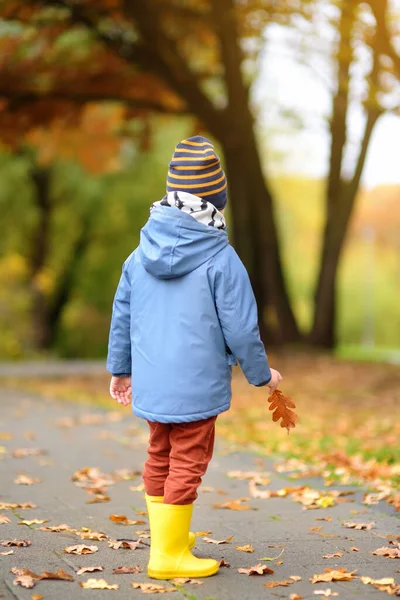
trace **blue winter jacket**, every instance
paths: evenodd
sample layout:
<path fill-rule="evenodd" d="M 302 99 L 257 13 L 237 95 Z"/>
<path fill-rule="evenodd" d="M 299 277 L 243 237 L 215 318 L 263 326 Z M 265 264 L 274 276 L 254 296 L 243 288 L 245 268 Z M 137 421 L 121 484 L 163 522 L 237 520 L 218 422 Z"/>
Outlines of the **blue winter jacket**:
<path fill-rule="evenodd" d="M 107 369 L 113 374 L 132 374 L 133 414 L 148 420 L 165 423 L 189 422 L 204 419 L 228 410 L 231 399 L 231 370 L 237 359 L 249 383 L 259 386 L 268 383 L 271 377 L 268 361 L 259 333 L 256 304 L 247 272 L 237 254 L 229 244 L 226 232 L 198 222 L 191 216 L 174 207 L 161 207 L 153 210 L 147 224 L 142 228 L 139 247 L 125 261 L 114 301 L 110 333 Z"/>

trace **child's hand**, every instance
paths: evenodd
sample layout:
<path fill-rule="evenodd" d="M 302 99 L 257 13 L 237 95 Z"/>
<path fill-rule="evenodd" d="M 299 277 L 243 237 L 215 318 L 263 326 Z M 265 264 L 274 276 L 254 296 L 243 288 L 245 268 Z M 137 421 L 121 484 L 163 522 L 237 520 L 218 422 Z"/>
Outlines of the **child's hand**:
<path fill-rule="evenodd" d="M 112 398 L 116 400 L 120 403 L 126 406 L 130 404 L 131 400 L 131 395 L 132 391 L 131 386 L 131 376 L 119 376 L 121 377 L 112 376 L 110 384 L 110 394 Z"/>
<path fill-rule="evenodd" d="M 270 391 L 271 394 L 276 390 L 282 378 L 281 374 L 276 370 L 270 368 L 271 372 L 271 379 L 267 385 L 269 387 Z"/>

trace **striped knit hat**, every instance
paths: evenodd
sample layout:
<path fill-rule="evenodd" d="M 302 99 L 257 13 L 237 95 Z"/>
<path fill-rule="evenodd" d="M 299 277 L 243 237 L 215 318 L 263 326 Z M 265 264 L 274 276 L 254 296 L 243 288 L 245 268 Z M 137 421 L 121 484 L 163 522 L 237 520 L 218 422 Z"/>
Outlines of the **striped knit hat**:
<path fill-rule="evenodd" d="M 195 136 L 182 141 L 177 145 L 169 166 L 167 181 L 167 192 L 184 191 L 202 198 L 214 205 L 217 209 L 221 210 L 225 207 L 228 200 L 227 195 L 227 182 L 218 157 L 211 142 L 206 138 L 199 136 Z"/>

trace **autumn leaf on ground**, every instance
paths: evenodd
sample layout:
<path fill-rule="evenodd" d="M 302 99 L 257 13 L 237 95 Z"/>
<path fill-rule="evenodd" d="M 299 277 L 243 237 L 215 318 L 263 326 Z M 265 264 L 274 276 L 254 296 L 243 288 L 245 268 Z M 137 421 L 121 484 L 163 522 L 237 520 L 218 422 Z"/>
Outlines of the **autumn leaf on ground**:
<path fill-rule="evenodd" d="M 322 598 L 320 599 L 323 600 L 324 600 L 331 597 L 338 596 L 338 593 L 336 592 L 331 592 L 333 591 L 329 588 L 326 590 L 315 590 L 314 593 L 316 595 L 320 595 L 324 597 Z"/>
<path fill-rule="evenodd" d="M 13 585 L 22 585 L 20 586 L 30 589 L 28 588 L 33 588 L 36 582 L 31 576 L 27 575 L 20 575 L 22 576 L 17 576 L 13 581 Z"/>
<path fill-rule="evenodd" d="M 53 580 L 57 580 L 74 581 L 74 580 L 73 576 L 67 573 L 62 569 L 59 569 L 55 572 L 50 572 L 46 571 L 42 572 L 40 576 L 39 575 L 40 580 L 46 580 L 44 579 Z"/>
<path fill-rule="evenodd" d="M 254 551 L 253 547 L 252 546 L 247 544 L 248 545 L 240 546 L 236 546 L 236 550 L 249 553 L 253 553 Z"/>
<path fill-rule="evenodd" d="M 151 594 L 173 592 L 177 591 L 177 587 L 165 587 L 159 584 L 147 583 L 141 583 L 131 582 L 131 586 L 135 589 L 140 589 L 143 593 L 147 594 Z"/>
<path fill-rule="evenodd" d="M 6 524 L 11 522 L 7 515 L 3 514 L 0 514 L 0 524 Z"/>
<path fill-rule="evenodd" d="M 223 559 L 222 558 L 219 562 L 219 567 L 225 567 L 230 568 L 231 566 L 231 564 Z"/>
<path fill-rule="evenodd" d="M 103 503 L 109 502 L 111 500 L 110 496 L 102 494 L 95 494 L 92 498 L 86 501 L 86 504 Z"/>
<path fill-rule="evenodd" d="M 269 410 L 274 411 L 272 417 L 274 422 L 276 422 L 280 419 L 282 419 L 280 426 L 287 429 L 287 432 L 290 433 L 290 429 L 295 427 L 298 421 L 298 417 L 292 409 L 296 408 L 296 406 L 291 398 L 285 395 L 279 390 L 275 390 L 268 399 L 269 404 L 270 402 Z"/>
<path fill-rule="evenodd" d="M 44 598 L 44 596 L 39 594 L 34 594 L 33 596 L 32 594 L 31 600 L 43 600 Z"/>
<path fill-rule="evenodd" d="M 14 450 L 11 455 L 12 457 L 17 458 L 21 458 L 31 456 L 36 456 L 46 454 L 46 451 L 41 449 L 33 448 L 21 448 Z"/>
<path fill-rule="evenodd" d="M 71 528 L 71 527 L 66 524 L 62 524 L 58 525 L 42 527 L 37 528 L 37 530 L 52 532 L 60 532 L 65 531 L 69 532 L 76 533 L 76 529 Z"/>
<path fill-rule="evenodd" d="M 278 586 L 286 587 L 294 583 L 293 581 L 289 580 L 286 580 L 282 581 L 274 581 L 267 583 L 264 584 L 264 587 L 269 588 L 280 587 Z"/>
<path fill-rule="evenodd" d="M 78 536 L 82 539 L 88 539 L 92 540 L 101 541 L 106 540 L 108 537 L 105 533 L 101 532 L 95 532 L 88 530 L 90 531 L 80 531 L 75 532 L 77 536 Z"/>
<path fill-rule="evenodd" d="M 8 551 L 6 551 L 0 552 L 0 555 L 5 555 L 3 556 L 14 554 L 14 551 L 12 550 Z"/>
<path fill-rule="evenodd" d="M 22 540 L 14 539 L 12 540 L 4 540 L 0 541 L 0 545 L 3 546 L 8 547 L 12 546 L 21 547 L 26 547 L 31 545 L 31 541 L 27 540 Z"/>
<path fill-rule="evenodd" d="M 343 553 L 339 552 L 336 552 L 336 553 L 324 555 L 323 557 L 324 559 L 339 558 L 343 556 Z"/>
<path fill-rule="evenodd" d="M 398 547 L 391 548 L 389 547 L 381 547 L 371 553 L 374 555 L 387 557 L 393 559 L 400 559 L 400 544 L 398 544 Z"/>
<path fill-rule="evenodd" d="M 140 539 L 136 541 L 134 540 L 116 540 L 110 539 L 108 543 L 110 548 L 115 549 L 126 549 L 135 550 L 139 547 L 140 548 L 141 541 Z"/>
<path fill-rule="evenodd" d="M 195 532 L 195 534 L 197 537 L 201 537 L 210 535 L 212 532 L 212 530 L 208 530 L 208 531 Z"/>
<path fill-rule="evenodd" d="M 130 525 L 145 524 L 145 521 L 141 520 L 132 520 L 128 519 L 125 515 L 121 515 L 113 514 L 109 516 L 109 520 L 110 520 L 115 523 L 126 525 Z"/>
<path fill-rule="evenodd" d="M 0 510 L 6 510 L 21 509 L 23 510 L 33 508 L 37 508 L 37 505 L 33 504 L 32 502 L 22 503 L 12 503 L 0 502 Z"/>
<path fill-rule="evenodd" d="M 316 574 L 310 579 L 311 583 L 325 582 L 344 581 L 350 581 L 358 577 L 353 575 L 358 570 L 352 570 L 354 571 L 347 572 L 345 567 L 337 570 L 328 568 L 325 569 L 326 573 L 320 574 Z"/>
<path fill-rule="evenodd" d="M 202 585 L 204 582 L 198 579 L 186 578 L 176 578 L 172 580 L 172 583 L 175 585 L 194 584 L 198 585 Z"/>
<path fill-rule="evenodd" d="M 136 565 L 132 566 L 120 566 L 114 569 L 113 569 L 112 573 L 115 574 L 132 574 L 141 573 L 142 571 L 140 565 Z"/>
<path fill-rule="evenodd" d="M 332 517 L 328 516 L 324 517 L 317 517 L 316 520 L 319 521 L 325 521 L 330 522 L 332 521 Z"/>
<path fill-rule="evenodd" d="M 249 568 L 239 568 L 238 571 L 241 574 L 245 574 L 251 576 L 255 575 L 256 576 L 260 575 L 273 574 L 275 571 L 271 569 L 265 565 L 259 563 Z"/>
<path fill-rule="evenodd" d="M 289 579 L 293 580 L 295 582 L 301 581 L 302 579 L 302 577 L 300 576 L 289 576 Z"/>
<path fill-rule="evenodd" d="M 14 481 L 15 484 L 26 485 L 32 485 L 35 483 L 39 483 L 41 480 L 38 478 L 32 478 L 24 474 L 20 474 Z"/>
<path fill-rule="evenodd" d="M 116 584 L 109 584 L 103 579 L 98 579 L 92 578 L 90 579 L 89 579 L 85 582 L 79 582 L 79 584 L 82 588 L 87 589 L 113 590 L 118 590 L 120 585 Z"/>
<path fill-rule="evenodd" d="M 359 548 L 354 546 L 353 546 L 348 549 L 351 551 L 353 551 L 358 552 L 359 550 Z"/>
<path fill-rule="evenodd" d="M 377 589 L 381 591 L 385 592 L 390 595 L 394 595 L 399 596 L 400 594 L 400 584 L 396 584 L 393 578 L 384 578 L 375 580 L 369 577 L 362 576 L 361 579 L 362 583 L 371 585 Z"/>
<path fill-rule="evenodd" d="M 64 548 L 64 552 L 70 554 L 75 554 L 79 555 L 86 554 L 91 554 L 98 551 L 98 547 L 96 546 L 89 546 L 81 544 L 82 545 L 75 545 Z"/>
<path fill-rule="evenodd" d="M 303 596 L 302 596 L 298 594 L 294 593 L 295 594 L 290 594 L 289 599 L 290 600 L 303 600 Z"/>
<path fill-rule="evenodd" d="M 364 530 L 368 531 L 372 529 L 376 522 L 364 523 L 348 522 L 344 522 L 343 521 L 342 526 L 349 528 L 352 528 L 356 530 Z"/>
<path fill-rule="evenodd" d="M 100 566 L 90 566 L 88 567 L 79 567 L 77 571 L 76 572 L 77 575 L 81 575 L 86 573 L 90 573 L 98 571 L 103 571 L 104 569 L 104 567 Z"/>
<path fill-rule="evenodd" d="M 259 559 L 259 560 L 264 561 L 272 561 L 276 560 L 280 558 L 284 552 L 284 547 L 282 550 L 277 556 L 273 557 L 264 557 Z"/>
<path fill-rule="evenodd" d="M 238 499 L 233 501 L 222 504 L 218 503 L 213 505 L 213 508 L 224 509 L 226 509 L 238 511 L 246 511 L 251 509 L 251 507 L 245 504 L 242 504 L 243 500 L 242 499 Z"/>
<path fill-rule="evenodd" d="M 207 537 L 201 538 L 207 543 L 209 543 L 218 545 L 228 543 L 231 541 L 233 536 L 232 537 L 224 539 L 225 540 L 215 540 L 211 538 Z"/>
<path fill-rule="evenodd" d="M 48 519 L 41 519 L 43 520 L 37 519 L 33 519 L 31 520 L 23 520 L 18 522 L 18 525 L 24 525 L 31 526 L 37 524 L 42 524 L 48 522 Z"/>

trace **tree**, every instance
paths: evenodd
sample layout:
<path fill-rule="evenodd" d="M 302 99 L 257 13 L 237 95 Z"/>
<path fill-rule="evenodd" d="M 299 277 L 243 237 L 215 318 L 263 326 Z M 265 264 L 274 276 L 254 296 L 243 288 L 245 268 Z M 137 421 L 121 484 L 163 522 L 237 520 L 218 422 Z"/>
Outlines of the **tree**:
<path fill-rule="evenodd" d="M 28 6 L 20 0 L 12 0 L 1 10 L 14 35 L 3 38 L 4 58 L 1 66 L 0 96 L 7 102 L 4 114 L 17 110 L 33 114 L 42 121 L 60 113 L 56 108 L 57 102 L 75 106 L 91 101 L 120 101 L 137 115 L 149 111 L 193 115 L 201 127 L 219 141 L 223 150 L 229 182 L 235 244 L 249 271 L 260 308 L 260 324 L 276 342 L 296 342 L 302 338 L 291 305 L 284 276 L 274 210 L 274 200 L 269 180 L 263 171 L 255 133 L 256 122 L 250 106 L 251 69 L 262 43 L 261 34 L 271 22 L 297 27 L 299 15 L 309 23 L 321 18 L 325 3 L 318 0 L 307 0 L 282 6 L 272 0 L 256 0 L 237 3 L 233 0 L 146 0 L 105 0 L 99 1 L 37 0 Z M 326 218 L 316 292 L 313 324 L 308 340 L 315 345 L 332 347 L 335 341 L 336 310 L 335 305 L 337 270 L 349 221 L 353 212 L 368 147 L 375 124 L 383 110 L 378 100 L 383 72 L 382 57 L 395 52 L 386 25 L 384 33 L 389 42 L 383 43 L 382 18 L 386 24 L 389 8 L 386 2 L 371 0 L 376 22 L 373 26 L 363 18 L 367 8 L 357 0 L 331 0 L 337 10 L 331 24 L 337 33 L 333 46 L 334 76 L 330 125 L 331 140 L 329 174 L 326 189 Z M 352 71 L 357 61 L 354 48 L 361 43 L 370 53 L 370 67 L 365 79 L 363 106 L 365 125 L 355 166 L 349 178 L 344 169 L 351 101 Z M 15 48 L 25 48 L 23 60 L 15 61 Z M 38 109 L 49 104 L 53 108 L 46 115 Z M 28 18 L 32 24 L 26 34 Z"/>

